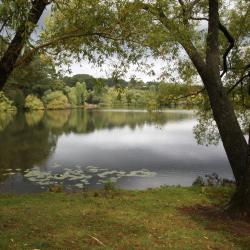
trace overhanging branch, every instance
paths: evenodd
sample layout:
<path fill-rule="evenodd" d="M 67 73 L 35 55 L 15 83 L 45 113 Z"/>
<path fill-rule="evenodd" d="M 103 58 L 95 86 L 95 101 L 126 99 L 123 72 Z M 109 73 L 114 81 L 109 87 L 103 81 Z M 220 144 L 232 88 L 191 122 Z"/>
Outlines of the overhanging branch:
<path fill-rule="evenodd" d="M 245 79 L 249 77 L 250 77 L 250 70 L 248 73 L 244 75 L 230 88 L 227 93 L 229 94 L 230 93 L 240 84 L 242 84 Z"/>

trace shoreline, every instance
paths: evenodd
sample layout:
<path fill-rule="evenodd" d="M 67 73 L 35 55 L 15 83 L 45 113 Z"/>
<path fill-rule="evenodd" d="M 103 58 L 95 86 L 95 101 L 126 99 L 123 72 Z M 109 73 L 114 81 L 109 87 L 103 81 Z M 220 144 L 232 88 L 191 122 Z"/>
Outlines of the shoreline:
<path fill-rule="evenodd" d="M 1 219 L 0 230 L 0 249 L 107 249 L 240 249 L 249 249 L 250 239 L 250 222 L 229 219 L 218 210 L 218 204 L 222 204 L 227 202 L 232 191 L 231 187 L 222 187 L 218 188 L 210 187 L 203 188 L 199 187 L 164 187 L 139 191 L 132 191 L 107 188 L 97 191 L 77 193 L 50 192 L 36 194 L 14 195 L 6 195 L 0 194 L 0 215 Z"/>

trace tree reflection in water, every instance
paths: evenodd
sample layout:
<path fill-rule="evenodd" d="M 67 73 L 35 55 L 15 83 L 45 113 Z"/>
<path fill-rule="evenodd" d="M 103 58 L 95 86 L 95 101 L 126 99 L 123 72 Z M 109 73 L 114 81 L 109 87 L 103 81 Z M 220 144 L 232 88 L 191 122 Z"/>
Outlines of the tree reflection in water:
<path fill-rule="evenodd" d="M 76 134 L 85 134 L 100 130 L 106 130 L 110 131 L 119 128 L 128 128 L 131 130 L 136 130 L 142 128 L 146 125 L 154 126 L 157 128 L 161 128 L 170 123 L 176 124 L 187 119 L 195 121 L 196 117 L 193 111 L 188 111 L 151 112 L 122 110 L 117 111 L 113 110 L 91 110 L 85 111 L 81 109 L 75 109 L 71 110 L 43 111 L 35 111 L 24 114 L 20 113 L 14 117 L 6 119 L 7 116 L 0 118 L 0 121 L 6 121 L 0 130 L 0 181 L 3 181 L 11 176 L 5 173 L 12 171 L 15 175 L 16 169 L 20 169 L 22 175 L 25 170 L 31 169 L 35 166 L 42 168 L 45 167 L 48 161 L 54 154 L 58 140 L 61 135 L 66 135 L 71 133 Z M 198 118 L 199 123 L 194 129 L 194 133 L 198 144 L 218 143 L 219 139 L 216 132 L 213 121 L 210 113 L 199 113 Z M 181 141 L 177 141 L 176 144 L 181 144 Z M 162 150 L 168 150 L 168 148 Z"/>

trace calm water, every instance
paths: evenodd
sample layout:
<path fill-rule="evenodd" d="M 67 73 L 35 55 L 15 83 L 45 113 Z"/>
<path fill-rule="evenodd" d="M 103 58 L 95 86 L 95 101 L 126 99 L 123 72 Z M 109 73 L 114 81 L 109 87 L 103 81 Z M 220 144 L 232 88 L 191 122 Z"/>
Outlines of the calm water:
<path fill-rule="evenodd" d="M 197 122 L 194 111 L 169 110 L 151 114 L 145 111 L 136 110 L 132 111 L 126 110 L 97 110 L 93 111 L 73 110 L 71 111 L 58 111 L 26 113 L 0 119 L 0 192 L 38 192 L 47 190 L 50 185 L 57 184 L 63 184 L 68 190 L 76 190 L 85 187 L 101 187 L 106 180 L 115 182 L 117 187 L 132 189 L 144 189 L 150 187 L 157 187 L 161 185 L 180 185 L 189 186 L 197 176 L 216 172 L 221 177 L 232 178 L 232 173 L 222 145 L 205 147 L 197 144 L 193 134 L 193 127 Z"/>

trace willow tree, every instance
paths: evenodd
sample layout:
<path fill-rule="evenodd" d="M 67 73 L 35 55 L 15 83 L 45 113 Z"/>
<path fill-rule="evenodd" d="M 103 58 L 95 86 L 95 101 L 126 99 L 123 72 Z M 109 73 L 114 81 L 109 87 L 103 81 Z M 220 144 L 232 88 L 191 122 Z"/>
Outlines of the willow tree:
<path fill-rule="evenodd" d="M 250 57 L 249 40 L 250 27 L 249 2 L 245 0 L 225 1 L 211 0 L 99 0 L 69 0 L 54 11 L 47 24 L 47 28 L 43 33 L 36 49 L 48 48 L 48 52 L 54 54 L 60 62 L 67 58 L 74 57 L 78 59 L 87 58 L 93 62 L 102 63 L 106 57 L 115 55 L 125 61 L 132 62 L 149 55 L 167 60 L 171 58 L 178 61 L 180 76 L 188 76 L 199 75 L 209 98 L 212 111 L 228 158 L 236 181 L 237 188 L 231 202 L 231 208 L 250 214 L 250 147 L 245 138 L 235 114 L 235 109 L 226 90 L 225 85 L 229 85 L 230 91 L 234 91 L 239 84 L 244 88 L 249 80 Z"/>
<path fill-rule="evenodd" d="M 247 142 L 241 129 L 236 117 L 234 108 L 224 85 L 226 83 L 231 82 L 238 77 L 240 78 L 233 83 L 231 90 L 238 84 L 245 84 L 250 75 L 248 71 L 250 67 L 249 60 L 249 34 L 250 30 L 249 7 L 247 1 L 239 1 L 231 3 L 234 6 L 226 6 L 226 1 L 210 0 L 198 0 L 188 1 L 180 0 L 175 2 L 166 0 L 146 1 L 139 1 L 129 1 L 123 6 L 128 6 L 123 11 L 123 17 L 129 22 L 134 22 L 133 28 L 136 35 L 130 38 L 138 41 L 145 46 L 151 48 L 159 53 L 169 53 L 169 48 L 175 48 L 175 57 L 179 55 L 181 60 L 185 60 L 185 56 L 177 52 L 183 49 L 201 79 L 210 101 L 211 108 L 229 161 L 236 181 L 237 189 L 235 194 L 232 199 L 230 208 L 239 209 L 250 215 L 250 147 Z M 125 16 L 124 12 L 130 10 L 133 16 Z M 227 11 L 227 7 L 232 9 Z"/>
<path fill-rule="evenodd" d="M 0 89 L 2 89 L 8 78 L 12 72 L 18 59 L 29 39 L 31 34 L 34 30 L 42 14 L 46 7 L 51 1 L 47 0 L 35 0 L 31 1 L 27 0 L 11 1 L 2 0 L 0 4 L 0 57 Z"/>
<path fill-rule="evenodd" d="M 114 17 L 114 13 L 112 8 L 113 2 L 107 0 L 103 1 L 97 0 L 74 1 L 62 0 L 4 0 L 0 2 L 0 90 L 3 88 L 14 69 L 30 63 L 36 54 L 42 52 L 57 54 L 60 63 L 64 63 L 74 56 L 78 55 L 78 59 L 85 57 L 96 62 L 97 49 L 103 55 L 107 55 L 114 51 L 114 46 L 110 43 L 105 44 L 104 40 L 108 38 L 108 34 L 112 31 Z M 37 28 L 39 20 L 48 5 L 51 8 L 48 14 L 50 20 L 47 24 L 47 29 L 41 31 Z M 36 31 L 36 39 L 32 39 L 32 33 Z M 98 56 L 99 63 L 102 56 Z"/>
<path fill-rule="evenodd" d="M 208 0 L 180 0 L 176 1 L 164 0 L 143 0 L 91 1 L 87 1 L 90 7 L 86 9 L 87 4 L 79 0 L 71 0 L 69 5 L 51 19 L 49 27 L 49 37 L 58 32 L 75 32 L 75 37 L 70 44 L 58 42 L 53 49 L 58 53 L 63 50 L 63 56 L 68 52 L 78 55 L 82 54 L 90 56 L 95 60 L 95 53 L 110 55 L 115 53 L 124 59 L 135 62 L 139 58 L 148 53 L 155 57 L 168 58 L 170 54 L 176 61 L 179 57 L 180 73 L 196 74 L 200 77 L 209 98 L 212 111 L 229 161 L 236 181 L 236 192 L 231 202 L 231 208 L 239 209 L 250 215 L 250 172 L 249 147 L 235 114 L 235 110 L 226 89 L 224 84 L 229 84 L 232 92 L 240 84 L 244 87 L 249 77 L 249 39 L 250 23 L 249 6 L 247 1 L 231 1 L 231 6 L 228 1 Z M 85 29 L 95 36 L 95 40 L 83 39 L 77 36 Z M 65 25 L 56 25 L 64 20 Z M 85 17 L 89 14 L 89 20 Z M 185 51 L 185 56 L 181 51 Z"/>

